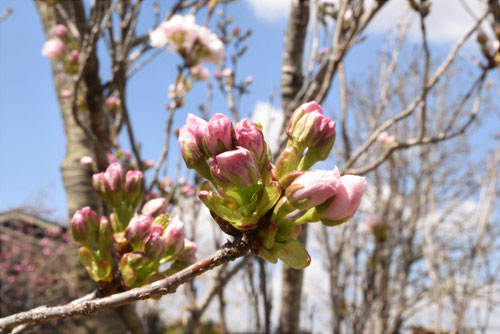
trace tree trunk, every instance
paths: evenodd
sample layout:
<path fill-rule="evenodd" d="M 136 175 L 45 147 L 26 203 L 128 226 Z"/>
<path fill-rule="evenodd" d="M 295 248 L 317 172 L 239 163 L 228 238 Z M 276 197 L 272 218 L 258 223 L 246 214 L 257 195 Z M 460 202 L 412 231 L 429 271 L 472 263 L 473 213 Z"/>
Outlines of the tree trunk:
<path fill-rule="evenodd" d="M 302 85 L 303 80 L 302 67 L 304 44 L 309 17 L 309 0 L 294 0 L 292 3 L 289 20 L 286 32 L 285 43 L 285 48 L 283 58 L 281 82 L 281 103 L 285 114 L 282 134 L 286 126 L 287 122 L 296 106 L 290 104 L 299 91 Z M 282 275 L 282 290 L 279 323 L 279 327 L 278 331 L 281 333 L 299 333 L 299 324 L 303 275 L 303 271 L 294 269 L 284 264 Z M 299 241 L 305 245 L 307 237 L 307 227 L 304 223 Z M 286 137 L 284 134 L 280 140 L 280 150 L 282 150 L 286 142 Z"/>

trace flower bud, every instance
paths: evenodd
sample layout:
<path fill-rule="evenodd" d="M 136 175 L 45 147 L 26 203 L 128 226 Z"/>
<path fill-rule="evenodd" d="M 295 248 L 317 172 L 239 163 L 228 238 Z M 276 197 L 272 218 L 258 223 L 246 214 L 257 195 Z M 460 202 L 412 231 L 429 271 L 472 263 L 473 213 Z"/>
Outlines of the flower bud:
<path fill-rule="evenodd" d="M 106 190 L 104 182 L 104 172 L 100 172 L 100 173 L 93 174 L 92 181 L 94 189 L 98 192 L 97 193 L 101 195 L 104 194 Z"/>
<path fill-rule="evenodd" d="M 205 142 L 205 146 L 210 156 L 211 155 L 216 155 L 229 150 L 233 150 L 233 139 L 234 135 L 233 126 L 230 118 L 222 114 L 216 113 L 210 120 L 207 125 L 205 134 L 204 138 Z"/>
<path fill-rule="evenodd" d="M 109 221 L 106 217 L 101 217 L 101 219 L 99 225 L 99 243 L 100 249 L 105 250 L 106 250 L 113 239 L 113 234 L 110 222 Z"/>
<path fill-rule="evenodd" d="M 165 236 L 167 240 L 167 247 L 168 251 L 174 254 L 179 253 L 182 249 L 184 241 L 184 224 L 176 214 L 172 220 L 167 227 L 165 232 Z"/>
<path fill-rule="evenodd" d="M 145 246 L 145 255 L 150 259 L 156 261 L 160 260 L 166 253 L 168 241 L 167 237 L 163 237 L 158 233 L 152 233 L 147 242 Z"/>
<path fill-rule="evenodd" d="M 158 223 L 157 219 L 155 219 L 151 228 L 151 235 L 153 235 L 155 233 L 162 235 L 164 230 L 164 227 Z"/>
<path fill-rule="evenodd" d="M 81 209 L 82 210 L 77 210 L 73 216 L 71 223 L 71 230 L 75 241 L 83 243 L 87 241 L 90 236 L 90 233 L 97 228 L 98 224 L 98 219 L 97 214 L 88 206 Z"/>
<path fill-rule="evenodd" d="M 156 198 L 158 199 L 153 199 L 145 203 L 143 207 L 141 212 L 144 214 L 144 213 L 148 213 L 154 218 L 165 212 L 166 207 L 166 203 L 165 198 Z"/>
<path fill-rule="evenodd" d="M 194 131 L 185 125 L 180 128 L 178 141 L 180 146 L 182 155 L 185 162 L 188 168 L 194 168 L 201 162 L 205 161 L 202 147 L 198 143 L 198 139 Z"/>
<path fill-rule="evenodd" d="M 182 262 L 186 264 L 192 264 L 196 262 L 197 258 L 197 247 L 196 243 L 187 239 L 183 240 L 184 247 L 178 257 L 178 261 Z"/>
<path fill-rule="evenodd" d="M 60 24 L 55 27 L 55 33 L 59 38 L 64 39 L 66 37 L 68 30 L 69 29 L 65 26 L 61 24 Z"/>
<path fill-rule="evenodd" d="M 190 68 L 190 72 L 192 76 L 199 80 L 206 81 L 208 81 L 210 77 L 210 74 L 208 70 L 200 64 L 199 64 Z"/>
<path fill-rule="evenodd" d="M 384 144 L 388 146 L 392 146 L 396 142 L 394 136 L 389 134 L 389 132 L 385 131 L 384 131 L 380 133 L 377 138 L 377 141 Z"/>
<path fill-rule="evenodd" d="M 240 188 L 246 188 L 256 184 L 260 177 L 257 165 L 251 152 L 245 148 L 241 147 L 237 147 L 237 150 L 227 151 L 216 156 L 211 157 L 209 161 L 211 173 L 218 183 L 229 186 L 230 185 Z"/>
<path fill-rule="evenodd" d="M 45 42 L 42 48 L 42 55 L 48 58 L 53 59 L 57 59 L 64 55 L 65 49 L 65 45 L 60 39 L 56 38 L 49 40 Z"/>
<path fill-rule="evenodd" d="M 245 148 L 249 150 L 255 154 L 255 157 L 259 162 L 265 153 L 266 146 L 262 132 L 262 130 L 254 123 L 245 119 L 243 119 L 235 124 L 234 131 L 236 139 L 237 145 Z"/>
<path fill-rule="evenodd" d="M 476 39 L 478 43 L 482 46 L 486 45 L 488 38 L 484 31 L 480 28 L 477 31 Z"/>
<path fill-rule="evenodd" d="M 191 197 L 195 195 L 196 193 L 196 189 L 193 185 L 187 184 L 183 186 L 182 185 L 181 192 L 182 194 L 187 197 Z"/>
<path fill-rule="evenodd" d="M 137 215 L 132 218 L 128 226 L 125 231 L 125 235 L 126 239 L 130 242 L 135 250 L 140 248 L 140 244 L 144 241 L 149 237 L 153 221 L 153 217 L 149 214 L 142 214 L 138 216 Z"/>
<path fill-rule="evenodd" d="M 290 186 L 286 190 L 286 196 L 293 206 L 300 210 L 309 209 L 323 203 L 336 194 L 340 181 L 340 177 L 338 169 L 336 167 L 333 171 L 315 170 L 305 172 L 294 180 Z"/>
<path fill-rule="evenodd" d="M 361 201 L 366 185 L 366 178 L 354 175 L 345 175 L 340 178 L 340 184 L 337 189 L 337 192 L 329 204 L 328 200 L 324 205 L 318 207 L 319 214 L 323 223 L 328 226 L 334 226 L 350 220 L 356 211 Z"/>
<path fill-rule="evenodd" d="M 69 59 L 70 63 L 75 64 L 77 64 L 80 53 L 78 50 L 72 50 L 70 54 Z"/>
<path fill-rule="evenodd" d="M 118 192 L 122 190 L 123 178 L 123 168 L 119 163 L 115 162 L 108 166 L 108 167 L 104 173 L 104 182 L 105 188 L 107 192 Z"/>
<path fill-rule="evenodd" d="M 138 194 L 143 192 L 144 188 L 144 176 L 142 171 L 136 170 L 129 170 L 126 174 L 124 187 L 125 193 Z"/>
<path fill-rule="evenodd" d="M 335 139 L 335 122 L 332 122 L 330 118 L 323 116 L 320 106 L 314 102 L 310 102 L 304 107 L 299 107 L 292 116 L 287 128 L 287 134 L 294 145 L 301 151 L 305 150 L 306 147 L 313 147 L 321 143 L 322 149 L 328 151 L 327 155 L 328 155 Z M 313 110 L 317 105 L 318 109 Z"/>
<path fill-rule="evenodd" d="M 88 168 L 92 168 L 95 164 L 95 163 L 94 159 L 90 156 L 83 156 L 80 160 L 80 164 L 85 167 Z"/>

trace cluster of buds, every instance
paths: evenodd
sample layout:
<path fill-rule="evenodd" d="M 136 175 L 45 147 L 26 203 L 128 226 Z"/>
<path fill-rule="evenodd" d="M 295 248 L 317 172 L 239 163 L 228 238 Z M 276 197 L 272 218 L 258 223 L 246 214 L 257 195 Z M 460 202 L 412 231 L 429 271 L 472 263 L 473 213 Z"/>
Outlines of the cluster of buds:
<path fill-rule="evenodd" d="M 180 16 L 182 15 L 175 15 L 167 21 L 163 23 L 149 34 L 152 47 L 161 47 L 168 46 L 169 50 L 174 53 L 179 53 L 190 65 L 195 65 L 202 61 L 218 64 L 223 60 L 225 50 L 224 45 L 217 35 L 213 33 L 205 26 L 200 26 L 195 23 L 195 17 L 192 15 Z"/>
<path fill-rule="evenodd" d="M 119 267 L 123 284 L 127 288 L 137 287 L 174 273 L 182 269 L 196 261 L 196 246 L 193 242 L 184 240 L 184 224 L 177 216 L 171 219 L 165 214 L 166 206 L 166 200 L 161 197 L 150 200 L 143 205 L 140 214 L 135 212 L 144 195 L 144 177 L 142 171 L 128 170 L 125 174 L 122 166 L 117 162 L 113 162 L 105 172 L 93 174 L 93 185 L 100 196 L 111 207 L 112 211 L 108 218 L 103 216 L 99 221 L 96 213 L 91 208 L 86 207 L 76 212 L 71 223 L 71 228 L 74 240 L 82 244 L 78 252 L 81 263 L 85 266 L 91 278 L 99 282 L 108 282 L 112 280 L 115 272 Z M 120 259 L 119 264 L 115 269 L 111 251 L 113 247 L 116 252 L 116 257 Z M 170 268 L 164 272 L 160 272 L 160 265 L 172 261 Z"/>
<path fill-rule="evenodd" d="M 112 280 L 114 275 L 113 268 L 113 259 L 110 251 L 109 246 L 113 238 L 112 230 L 109 222 L 107 218 L 103 217 L 99 220 L 96 213 L 89 207 L 85 207 L 76 211 L 71 222 L 71 229 L 74 240 L 82 244 L 78 251 L 79 260 L 86 269 L 90 277 L 95 281 L 101 281 L 108 282 Z"/>
<path fill-rule="evenodd" d="M 364 218 L 359 226 L 358 231 L 363 234 L 371 234 L 375 237 L 375 241 L 379 243 L 383 243 L 389 238 L 391 230 L 391 226 L 382 220 L 380 219 L 378 215 L 369 215 Z"/>
<path fill-rule="evenodd" d="M 48 58 L 60 60 L 64 61 L 66 71 L 69 73 L 77 73 L 79 66 L 80 47 L 79 46 L 70 35 L 66 26 L 60 24 L 54 27 L 54 31 L 55 37 L 46 41 L 43 46 L 41 51 L 42 55 Z"/>
<path fill-rule="evenodd" d="M 263 137 L 261 126 L 245 119 L 233 125 L 229 118 L 221 114 L 215 114 L 209 122 L 189 114 L 185 125 L 179 131 L 179 141 L 183 158 L 188 166 L 210 181 L 203 184 L 198 196 L 210 210 L 213 218 L 224 232 L 233 235 L 245 234 L 250 238 L 252 250 L 273 263 L 280 259 L 292 267 L 300 269 L 309 265 L 310 258 L 303 245 L 297 241 L 302 224 L 319 221 L 328 226 L 338 225 L 351 219 L 359 206 L 366 184 L 364 177 L 349 175 L 340 176 L 337 168 L 331 171 L 309 170 L 315 163 L 327 159 L 335 140 L 335 123 L 323 115 L 321 108 L 315 101 L 300 106 L 293 114 L 287 128 L 288 142 L 287 147 L 278 159 L 275 167 L 270 162 L 268 146 Z M 290 218 L 295 211 L 304 213 L 297 218 Z"/>
<path fill-rule="evenodd" d="M 495 36 L 491 41 L 486 34 L 482 29 L 478 28 L 476 39 L 481 49 L 481 52 L 488 62 L 488 65 L 491 67 L 500 66 L 500 26 L 497 26 L 495 30 Z"/>

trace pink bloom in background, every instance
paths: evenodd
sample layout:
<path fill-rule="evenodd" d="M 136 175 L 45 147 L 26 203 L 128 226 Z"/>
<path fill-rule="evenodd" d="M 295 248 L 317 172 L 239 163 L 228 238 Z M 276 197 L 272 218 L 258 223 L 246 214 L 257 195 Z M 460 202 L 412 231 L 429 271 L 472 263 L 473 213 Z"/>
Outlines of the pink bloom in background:
<path fill-rule="evenodd" d="M 497 40 L 497 39 L 491 42 L 491 50 L 493 54 L 497 53 L 500 49 L 500 40 Z"/>
<path fill-rule="evenodd" d="M 179 15 L 175 15 L 170 19 L 163 23 L 157 28 L 150 33 L 151 46 L 156 47 L 162 47 L 168 45 L 169 50 L 174 53 L 179 52 L 184 56 L 186 55 L 196 62 L 200 60 L 210 62 L 215 64 L 220 62 L 224 56 L 224 45 L 218 37 L 207 28 L 196 25 L 194 15 L 189 15 L 183 16 Z"/>
<path fill-rule="evenodd" d="M 222 74 L 220 70 L 216 70 L 214 73 L 214 77 L 217 79 L 220 79 L 222 76 Z"/>
<path fill-rule="evenodd" d="M 352 19 L 353 15 L 353 11 L 351 9 L 347 9 L 344 14 L 344 21 L 350 21 Z"/>
<path fill-rule="evenodd" d="M 56 38 L 49 40 L 45 42 L 42 48 L 42 55 L 51 59 L 57 59 L 61 57 L 64 54 L 65 50 L 65 45 L 60 39 Z"/>
<path fill-rule="evenodd" d="M 246 85 L 247 84 L 251 84 L 254 80 L 254 77 L 252 76 L 247 76 L 245 80 Z"/>
<path fill-rule="evenodd" d="M 223 69 L 221 73 L 223 75 L 221 76 L 228 77 L 232 75 L 232 73 L 233 73 L 231 68 L 227 68 Z"/>
<path fill-rule="evenodd" d="M 147 168 L 152 168 L 155 164 L 155 162 L 154 161 L 150 159 L 147 159 L 143 161 L 144 166 Z"/>
<path fill-rule="evenodd" d="M 80 164 L 86 167 L 86 168 L 90 168 L 95 165 L 95 160 L 90 156 L 83 156 L 80 160 Z"/>
<path fill-rule="evenodd" d="M 108 106 L 109 107 L 115 106 L 117 104 L 118 100 L 118 98 L 114 96 L 108 96 L 110 97 L 106 98 L 106 103 Z"/>
<path fill-rule="evenodd" d="M 340 184 L 337 189 L 337 192 L 333 200 L 324 211 L 320 213 L 321 218 L 325 219 L 331 222 L 344 222 L 350 219 L 356 211 L 361 201 L 366 185 L 366 178 L 354 175 L 345 175 L 340 178 Z"/>
<path fill-rule="evenodd" d="M 364 234 L 369 234 L 374 232 L 376 228 L 380 223 L 379 217 L 376 215 L 369 215 L 362 220 L 358 228 L 358 232 Z"/>
<path fill-rule="evenodd" d="M 381 132 L 377 138 L 377 141 L 386 145 L 390 145 L 389 146 L 395 143 L 395 138 L 394 136 L 389 134 L 389 132 L 385 131 L 383 132 Z"/>
<path fill-rule="evenodd" d="M 178 260 L 184 263 L 191 264 L 195 263 L 197 259 L 197 244 L 194 242 L 190 240 L 186 239 L 184 239 L 184 247 L 178 257 Z"/>
<path fill-rule="evenodd" d="M 126 161 L 130 161 L 131 159 L 131 152 L 127 150 L 124 150 L 123 152 L 123 156 Z"/>
<path fill-rule="evenodd" d="M 186 184 L 187 182 L 186 178 L 184 177 L 182 177 L 178 180 L 178 184 L 182 186 Z"/>
<path fill-rule="evenodd" d="M 60 24 L 55 27 L 55 33 L 59 38 L 64 39 L 66 36 L 68 31 L 67 27 L 61 24 Z"/>
<path fill-rule="evenodd" d="M 65 89 L 61 91 L 60 96 L 63 98 L 68 98 L 72 96 L 72 94 L 70 90 Z"/>
<path fill-rule="evenodd" d="M 340 176 L 338 168 L 333 169 L 332 171 L 316 170 L 307 171 L 295 179 L 292 183 L 286 190 L 286 195 L 288 199 L 293 205 L 299 209 L 308 209 L 320 205 L 335 195 L 340 184 Z"/>
<path fill-rule="evenodd" d="M 72 50 L 69 57 L 69 61 L 73 64 L 79 63 L 78 62 L 78 60 L 80 53 L 78 50 Z"/>
<path fill-rule="evenodd" d="M 107 158 L 108 164 L 111 164 L 117 162 L 117 160 L 116 156 L 110 153 L 107 153 Z"/>
<path fill-rule="evenodd" d="M 192 76 L 193 76 L 199 80 L 206 81 L 208 81 L 210 77 L 210 74 L 208 70 L 200 64 L 199 64 L 190 68 L 190 72 Z"/>
<path fill-rule="evenodd" d="M 168 177 L 164 177 L 162 181 L 162 187 L 165 189 L 170 188 L 172 185 L 172 180 Z"/>
<path fill-rule="evenodd" d="M 328 53 L 329 52 L 329 48 L 327 47 L 321 47 L 319 50 L 319 54 L 324 55 Z"/>
<path fill-rule="evenodd" d="M 168 95 L 167 93 L 168 98 L 172 99 L 181 98 L 185 95 L 186 91 L 186 86 L 183 82 L 175 84 L 170 84 L 168 88 Z"/>
<path fill-rule="evenodd" d="M 239 35 L 241 31 L 240 27 L 236 26 L 236 28 L 235 26 L 232 32 L 232 35 L 236 37 L 239 36 Z"/>
<path fill-rule="evenodd" d="M 196 188 L 192 185 L 186 184 L 181 188 L 181 192 L 184 196 L 189 197 L 191 197 L 195 195 L 196 193 Z"/>

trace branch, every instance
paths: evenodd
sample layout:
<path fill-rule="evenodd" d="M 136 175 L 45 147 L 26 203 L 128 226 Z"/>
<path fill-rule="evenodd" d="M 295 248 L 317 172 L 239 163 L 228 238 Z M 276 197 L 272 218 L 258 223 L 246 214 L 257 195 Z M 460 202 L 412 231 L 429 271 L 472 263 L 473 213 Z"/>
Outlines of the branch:
<path fill-rule="evenodd" d="M 17 326 L 25 324 L 41 324 L 51 320 L 82 315 L 86 316 L 93 313 L 112 308 L 132 303 L 136 301 L 164 295 L 174 293 L 179 286 L 189 281 L 205 272 L 223 264 L 245 255 L 249 249 L 249 242 L 244 238 L 228 244 L 210 256 L 169 277 L 144 286 L 102 298 L 93 299 L 94 295 L 89 295 L 65 305 L 52 307 L 43 306 L 27 311 L 8 316 L 0 319 L 0 333 L 5 333 L 9 332 Z"/>

